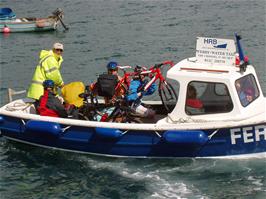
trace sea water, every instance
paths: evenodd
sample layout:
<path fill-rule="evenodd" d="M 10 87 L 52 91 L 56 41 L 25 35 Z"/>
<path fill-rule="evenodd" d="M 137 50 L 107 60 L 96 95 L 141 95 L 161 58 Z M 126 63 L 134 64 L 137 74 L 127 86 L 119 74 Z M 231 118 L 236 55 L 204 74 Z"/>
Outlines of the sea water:
<path fill-rule="evenodd" d="M 81 81 L 87 84 L 95 80 L 97 75 L 106 71 L 105 65 L 112 60 L 116 61 L 121 65 L 144 65 L 149 66 L 167 60 L 179 61 L 185 58 L 195 56 L 196 36 L 202 36 L 233 39 L 235 31 L 243 36 L 242 43 L 245 53 L 256 69 L 264 94 L 266 94 L 266 83 L 265 16 L 265 0 L 246 1 L 242 0 L 231 1 L 221 0 L 198 0 L 194 1 L 168 0 L 47 0 L 40 1 L 29 0 L 1 0 L 1 7 L 11 7 L 18 17 L 44 17 L 50 15 L 58 6 L 65 11 L 64 23 L 69 27 L 69 31 L 64 31 L 61 25 L 57 31 L 38 33 L 13 33 L 0 35 L 0 105 L 7 103 L 7 88 L 18 90 L 27 89 L 37 63 L 40 50 L 45 49 L 50 49 L 53 43 L 58 41 L 64 44 L 63 62 L 61 71 L 65 83 L 76 81 Z M 163 198 L 260 198 L 266 198 L 266 159 L 220 160 L 192 159 L 134 159 L 106 158 L 62 152 L 38 148 L 11 142 L 0 138 L 0 199 L 37 198 L 97 198 L 101 199 L 138 198 L 158 199 Z"/>

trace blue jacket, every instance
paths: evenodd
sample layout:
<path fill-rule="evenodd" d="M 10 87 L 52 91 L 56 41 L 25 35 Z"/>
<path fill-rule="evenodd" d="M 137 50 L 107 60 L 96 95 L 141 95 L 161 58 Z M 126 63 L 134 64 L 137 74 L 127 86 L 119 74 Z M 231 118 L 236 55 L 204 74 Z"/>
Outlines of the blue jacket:
<path fill-rule="evenodd" d="M 129 87 L 128 94 L 126 97 L 126 100 L 130 102 L 132 102 L 138 99 L 139 98 L 137 94 L 137 93 L 141 92 L 141 90 L 138 90 L 145 85 L 145 82 L 141 82 L 140 80 L 132 80 Z M 142 91 L 142 95 L 145 96 L 153 94 L 157 88 L 157 86 L 154 82 L 146 92 L 144 92 Z"/>

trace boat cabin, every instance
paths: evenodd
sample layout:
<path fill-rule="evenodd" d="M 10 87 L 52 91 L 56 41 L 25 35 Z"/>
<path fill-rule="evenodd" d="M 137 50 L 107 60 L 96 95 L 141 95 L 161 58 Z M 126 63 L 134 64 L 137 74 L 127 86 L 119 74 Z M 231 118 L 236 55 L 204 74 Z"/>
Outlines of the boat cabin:
<path fill-rule="evenodd" d="M 247 61 L 240 63 L 239 59 L 239 55 L 236 51 L 234 40 L 207 38 L 198 37 L 197 43 L 196 57 L 188 58 L 181 61 L 171 68 L 167 73 L 167 78 L 178 83 L 179 88 L 175 89 L 178 91 L 178 101 L 172 112 L 168 114 L 168 116 L 164 121 L 171 123 L 175 123 L 189 119 L 197 119 L 218 121 L 229 120 L 241 120 L 253 117 L 264 112 L 265 107 L 261 107 L 266 103 L 262 93 L 255 70 Z"/>

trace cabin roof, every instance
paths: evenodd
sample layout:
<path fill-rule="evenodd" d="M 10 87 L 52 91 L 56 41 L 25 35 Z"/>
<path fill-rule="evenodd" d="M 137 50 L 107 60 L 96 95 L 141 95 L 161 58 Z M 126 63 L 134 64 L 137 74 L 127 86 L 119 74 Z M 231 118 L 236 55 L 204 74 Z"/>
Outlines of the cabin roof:
<path fill-rule="evenodd" d="M 229 80 L 241 78 L 240 77 L 249 73 L 254 73 L 254 68 L 250 65 L 249 65 L 244 73 L 240 72 L 240 70 L 239 66 L 229 66 L 201 63 L 197 62 L 197 61 L 196 57 L 192 57 L 183 60 L 179 62 L 174 66 L 167 72 L 167 76 L 168 78 L 177 80 L 180 79 L 188 79 L 189 81 L 196 80 L 201 80 L 203 77 L 206 80 L 214 81 L 215 79 L 218 81 L 229 79 L 231 79 Z"/>

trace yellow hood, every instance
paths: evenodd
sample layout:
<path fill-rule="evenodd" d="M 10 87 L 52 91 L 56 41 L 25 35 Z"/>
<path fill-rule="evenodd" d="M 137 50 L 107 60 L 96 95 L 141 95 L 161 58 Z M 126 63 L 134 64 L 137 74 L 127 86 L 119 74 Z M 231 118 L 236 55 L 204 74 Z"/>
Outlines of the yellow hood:
<path fill-rule="evenodd" d="M 49 55 L 53 55 L 52 51 L 45 50 L 41 50 L 39 58 L 42 59 L 47 56 Z"/>

